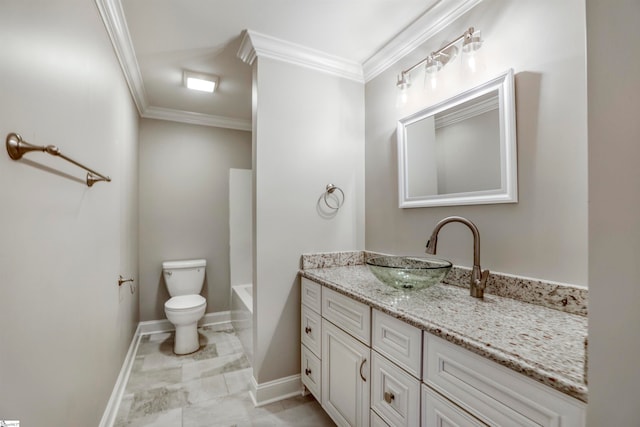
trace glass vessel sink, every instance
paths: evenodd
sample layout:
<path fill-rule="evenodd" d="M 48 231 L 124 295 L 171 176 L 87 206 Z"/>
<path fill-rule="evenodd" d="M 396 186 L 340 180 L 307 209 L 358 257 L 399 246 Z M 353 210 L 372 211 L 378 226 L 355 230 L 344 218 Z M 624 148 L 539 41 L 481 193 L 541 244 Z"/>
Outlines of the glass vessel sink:
<path fill-rule="evenodd" d="M 382 282 L 392 287 L 404 289 L 421 289 L 429 287 L 438 283 L 445 277 L 452 267 L 452 263 L 446 260 L 434 258 L 426 258 L 403 256 L 381 256 L 368 259 L 366 263 L 371 272 Z"/>

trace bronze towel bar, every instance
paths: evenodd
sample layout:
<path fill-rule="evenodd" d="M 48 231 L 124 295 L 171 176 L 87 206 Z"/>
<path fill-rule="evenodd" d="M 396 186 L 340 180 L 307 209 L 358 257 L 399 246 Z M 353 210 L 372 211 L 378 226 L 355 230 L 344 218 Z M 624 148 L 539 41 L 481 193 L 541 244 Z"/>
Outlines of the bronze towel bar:
<path fill-rule="evenodd" d="M 23 140 L 19 134 L 15 133 L 8 133 L 6 140 L 6 146 L 9 156 L 14 160 L 19 160 L 26 153 L 33 151 L 41 151 L 61 158 L 87 171 L 86 184 L 90 187 L 96 182 L 105 181 L 110 182 L 112 178 L 103 175 L 62 154 L 58 148 L 54 145 L 42 146 L 33 145 Z"/>

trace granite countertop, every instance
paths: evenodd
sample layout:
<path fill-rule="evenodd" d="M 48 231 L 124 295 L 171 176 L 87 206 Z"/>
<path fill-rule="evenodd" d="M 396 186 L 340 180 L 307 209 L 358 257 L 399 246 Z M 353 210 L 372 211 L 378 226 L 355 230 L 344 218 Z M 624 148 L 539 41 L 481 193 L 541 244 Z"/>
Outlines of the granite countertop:
<path fill-rule="evenodd" d="M 483 300 L 471 297 L 468 289 L 452 285 L 440 284 L 421 290 L 405 290 L 392 288 L 378 281 L 364 264 L 337 267 L 304 269 L 299 273 L 303 276 L 435 335 L 454 343 L 582 401 L 587 403 L 587 387 L 585 383 L 585 353 L 584 342 L 587 335 L 587 317 L 486 293 Z"/>

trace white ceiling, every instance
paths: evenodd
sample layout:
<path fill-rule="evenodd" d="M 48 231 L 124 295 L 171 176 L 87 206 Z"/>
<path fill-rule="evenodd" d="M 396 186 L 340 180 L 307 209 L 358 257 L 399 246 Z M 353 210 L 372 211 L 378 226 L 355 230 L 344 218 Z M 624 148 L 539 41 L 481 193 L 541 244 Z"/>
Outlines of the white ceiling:
<path fill-rule="evenodd" d="M 443 25 L 477 4 L 480 0 L 107 0 L 96 0 L 117 52 L 142 117 L 171 118 L 176 120 L 249 130 L 251 114 L 251 67 L 237 57 L 244 29 L 363 65 L 383 55 L 379 60 L 388 62 L 406 47 L 397 44 L 415 45 L 441 29 Z M 183 69 L 219 75 L 220 79 L 219 89 L 213 94 L 188 90 L 182 84 Z M 403 33 L 411 29 L 420 33 L 398 41 Z"/>

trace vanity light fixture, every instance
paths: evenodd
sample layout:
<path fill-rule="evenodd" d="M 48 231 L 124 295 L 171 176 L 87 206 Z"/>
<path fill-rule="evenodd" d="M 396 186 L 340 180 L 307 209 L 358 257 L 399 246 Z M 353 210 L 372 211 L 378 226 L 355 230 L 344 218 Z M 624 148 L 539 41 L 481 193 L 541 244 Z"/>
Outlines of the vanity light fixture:
<path fill-rule="evenodd" d="M 219 83 L 219 78 L 218 76 L 202 73 L 200 73 L 184 70 L 183 75 L 183 82 L 185 86 L 190 89 L 212 93 L 215 91 Z"/>
<path fill-rule="evenodd" d="M 431 81 L 432 87 L 435 87 L 435 74 L 456 57 L 458 53 L 458 49 L 456 44 L 462 41 L 462 51 L 466 54 L 471 54 L 480 49 L 483 43 L 481 37 L 480 32 L 471 27 L 457 38 L 438 50 L 432 53 L 414 65 L 403 71 L 398 75 L 397 86 L 402 93 L 400 102 L 406 101 L 406 93 L 411 84 L 410 81 L 410 74 L 420 66 L 424 65 L 426 74 L 431 76 Z M 474 70 L 474 64 L 470 63 L 470 67 Z M 469 59 L 472 60 L 472 55 Z"/>

